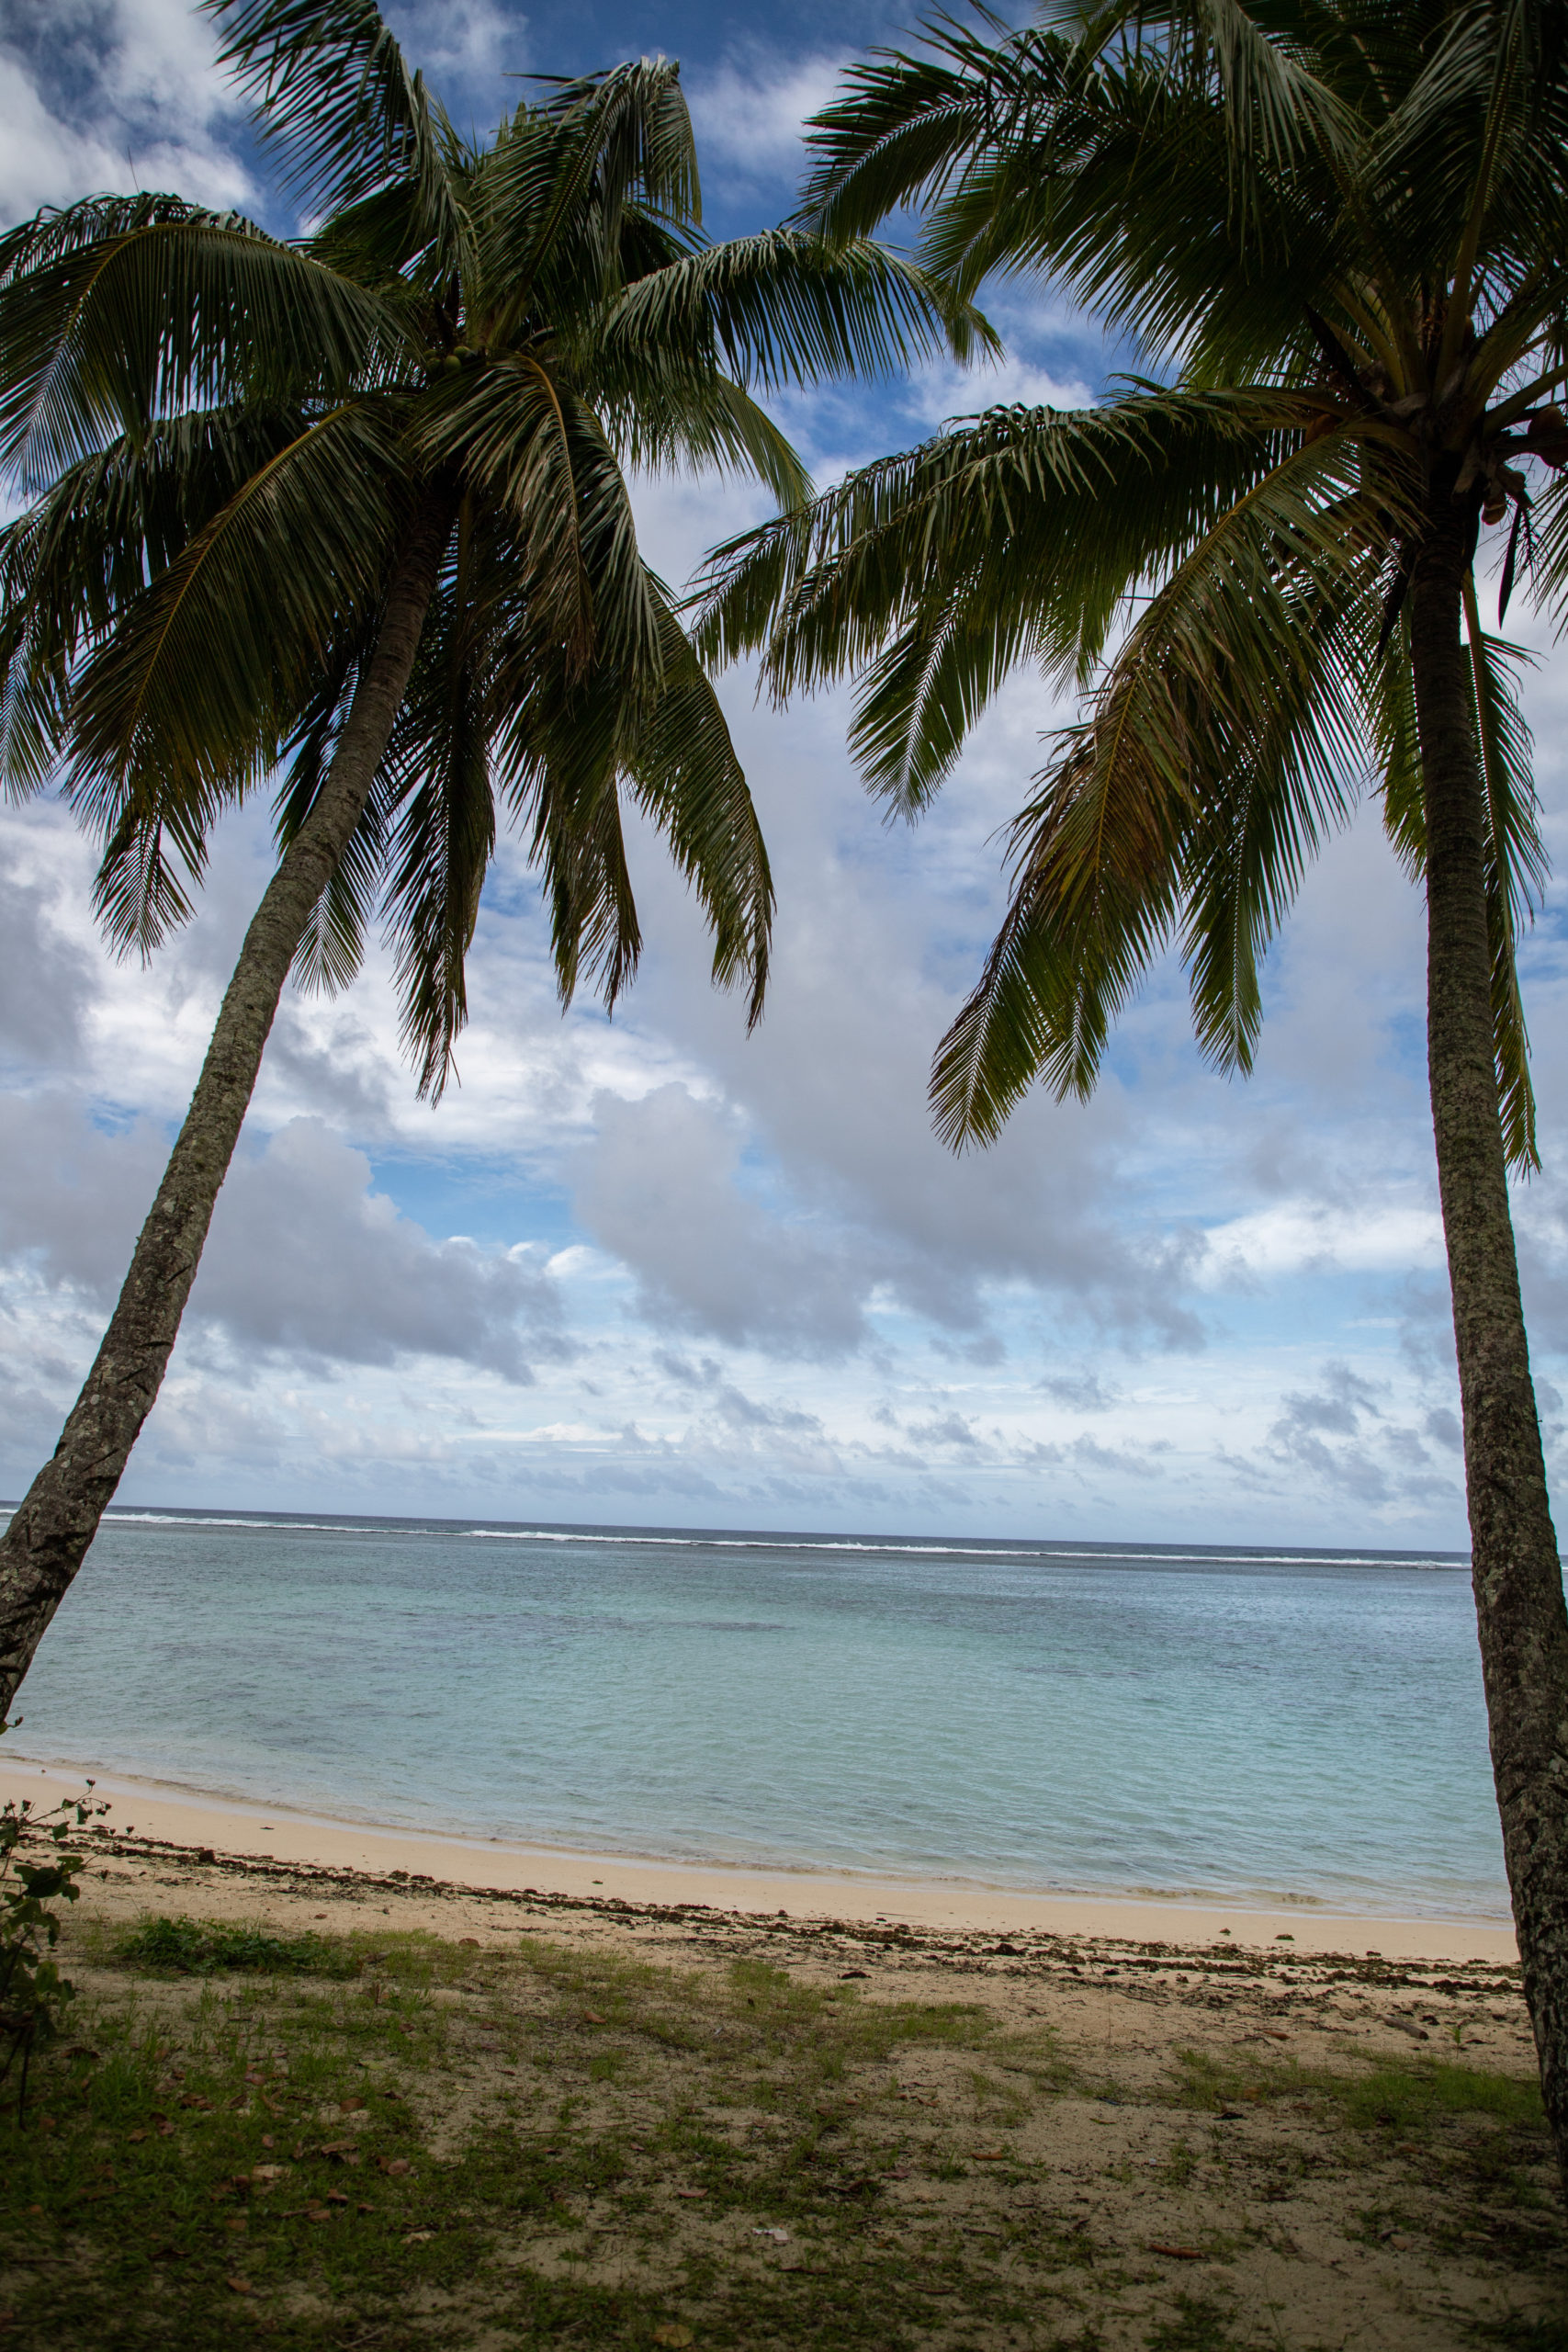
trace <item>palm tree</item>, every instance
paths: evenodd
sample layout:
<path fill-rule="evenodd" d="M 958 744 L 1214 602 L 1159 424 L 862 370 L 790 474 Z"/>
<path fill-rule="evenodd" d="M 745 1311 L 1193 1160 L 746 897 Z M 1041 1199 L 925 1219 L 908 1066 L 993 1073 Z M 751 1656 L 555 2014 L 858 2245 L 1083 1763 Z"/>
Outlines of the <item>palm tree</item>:
<path fill-rule="evenodd" d="M 698 645 L 715 656 L 765 644 L 774 695 L 861 670 L 853 740 L 870 785 L 911 816 L 926 805 L 1000 677 L 1027 662 L 1085 696 L 1015 822 L 1012 902 L 976 988 L 936 1054 L 931 1096 L 938 1130 L 954 1146 L 990 1138 L 1037 1076 L 1061 1095 L 1092 1090 L 1111 1023 L 1156 958 L 1175 946 L 1190 968 L 1197 1041 L 1219 1069 L 1247 1070 L 1260 1019 L 1259 961 L 1312 854 L 1369 790 L 1427 908 L 1429 1079 L 1463 1408 L 1474 1588 L 1507 1868 L 1547 2110 L 1568 2182 L 1568 1626 L 1522 1317 L 1506 1179 L 1537 1157 L 1514 940 L 1545 874 L 1510 648 L 1481 625 L 1475 571 L 1483 531 L 1501 558 L 1500 611 L 1518 585 L 1561 627 L 1568 599 L 1568 427 L 1553 401 L 1568 373 L 1568 69 L 1562 12 L 1526 0 L 1121 0 L 1016 32 L 942 22 L 921 53 L 883 52 L 818 120 L 804 223 L 848 238 L 906 204 L 923 207 L 919 258 L 964 295 L 995 270 L 1046 277 L 1147 355 L 1151 371 L 1086 411 L 1008 408 L 956 423 L 921 447 L 871 467 L 715 557 Z"/>
<path fill-rule="evenodd" d="M 295 193 L 321 223 L 299 247 L 169 198 L 96 198 L 26 223 L 0 244 L 0 462 L 33 502 L 0 543 L 3 753 L 8 781 L 34 788 L 55 775 L 107 838 L 98 903 L 114 936 L 147 949 L 184 910 L 215 814 L 283 763 L 278 864 L 247 933 L 193 1098 L 101 1348 L 59 1442 L 0 1541 L 0 1714 L 79 1566 L 158 1391 L 287 976 L 342 985 L 379 898 L 397 953 L 405 1035 L 427 1093 L 440 1092 L 465 1012 L 464 965 L 501 803 L 526 827 L 546 882 L 562 998 L 586 975 L 612 1003 L 637 964 L 639 931 L 621 840 L 623 793 L 659 824 L 710 922 L 717 980 L 745 979 L 755 1021 L 765 984 L 773 891 L 758 822 L 720 710 L 665 590 L 640 557 L 623 466 L 744 468 L 788 502 L 807 491 L 798 459 L 745 389 L 899 364 L 910 351 L 970 340 L 968 317 L 875 247 L 783 232 L 711 247 L 702 239 L 695 153 L 675 65 L 644 60 L 517 107 L 487 146 L 464 142 L 407 65 L 371 0 L 214 0 L 235 66 Z"/>

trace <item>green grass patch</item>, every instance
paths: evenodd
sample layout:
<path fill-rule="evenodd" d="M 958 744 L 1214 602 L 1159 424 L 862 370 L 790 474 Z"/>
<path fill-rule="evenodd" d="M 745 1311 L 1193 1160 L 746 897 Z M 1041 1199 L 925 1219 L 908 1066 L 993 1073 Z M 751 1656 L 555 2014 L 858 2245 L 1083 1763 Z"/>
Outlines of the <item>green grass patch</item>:
<path fill-rule="evenodd" d="M 1545 2131 L 1545 2120 L 1537 2080 L 1434 2059 L 1377 2060 L 1343 2071 L 1303 2067 L 1292 2063 L 1239 2062 L 1190 2050 L 1178 2053 L 1178 2095 L 1185 2104 L 1211 2112 L 1300 2102 L 1323 2117 L 1359 2132 L 1421 2135 L 1443 2120 L 1490 2119 L 1501 2126 L 1536 2133 Z"/>
<path fill-rule="evenodd" d="M 344 1956 L 337 1948 L 312 1933 L 284 1939 L 254 1928 L 159 1917 L 144 1923 L 123 1938 L 118 1947 L 119 1957 L 143 1969 L 188 1975 L 207 1975 L 253 1971 L 273 1973 L 344 1973 Z"/>
<path fill-rule="evenodd" d="M 1442 2117 L 1488 2117 L 1506 2125 L 1533 2129 L 1545 2126 L 1538 2082 L 1438 2060 L 1405 2063 L 1381 2062 L 1356 2076 L 1332 2078 L 1337 2102 L 1346 2121 L 1359 2129 L 1420 2130 Z"/>

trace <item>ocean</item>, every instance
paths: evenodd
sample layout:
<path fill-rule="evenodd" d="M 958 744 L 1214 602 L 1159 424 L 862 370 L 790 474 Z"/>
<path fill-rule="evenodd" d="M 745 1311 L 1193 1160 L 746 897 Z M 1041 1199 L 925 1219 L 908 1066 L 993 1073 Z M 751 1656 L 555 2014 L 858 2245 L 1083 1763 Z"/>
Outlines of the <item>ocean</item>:
<path fill-rule="evenodd" d="M 62 1760 L 345 1818 L 607 1853 L 912 1876 L 1025 1889 L 1185 1895 L 1237 1904 L 1301 1900 L 1365 1914 L 1504 1919 L 1507 1913 L 1467 1565 L 1455 1555 L 841 1537 L 123 1509 L 111 1512 L 27 1680 L 6 1757 Z"/>

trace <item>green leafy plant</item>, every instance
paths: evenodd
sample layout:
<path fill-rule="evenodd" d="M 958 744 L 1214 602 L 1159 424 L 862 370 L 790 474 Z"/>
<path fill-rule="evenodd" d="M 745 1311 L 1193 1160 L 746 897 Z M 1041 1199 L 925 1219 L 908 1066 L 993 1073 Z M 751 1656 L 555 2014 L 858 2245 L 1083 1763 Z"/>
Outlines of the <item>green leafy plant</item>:
<path fill-rule="evenodd" d="M 19 2123 L 24 2115 L 29 2068 L 35 2049 L 59 2036 L 62 2012 L 74 1996 L 74 1987 L 62 1975 L 52 1956 L 62 1924 L 51 1904 L 79 1899 L 75 1880 L 85 1864 L 84 1856 L 64 1850 L 68 1838 L 109 1807 L 91 1798 L 94 1783 L 88 1780 L 84 1796 L 65 1799 L 39 1813 L 28 1799 L 7 1799 L 0 1810 L 0 2090 L 20 2061 L 15 2111 Z M 53 1850 L 50 1860 L 23 1860 L 19 1850 L 25 1843 L 39 1840 Z"/>

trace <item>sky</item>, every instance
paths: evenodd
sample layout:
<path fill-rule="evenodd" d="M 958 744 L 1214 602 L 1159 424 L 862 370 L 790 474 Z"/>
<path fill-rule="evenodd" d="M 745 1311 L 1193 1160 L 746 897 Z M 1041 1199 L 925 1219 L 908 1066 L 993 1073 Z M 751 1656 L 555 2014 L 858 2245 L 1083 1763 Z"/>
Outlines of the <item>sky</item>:
<path fill-rule="evenodd" d="M 467 1519 L 1280 1544 L 1466 1547 L 1457 1399 L 1425 1083 L 1422 909 L 1367 808 L 1313 868 L 1267 967 L 1264 1040 L 1250 1081 L 1216 1077 L 1195 1054 L 1181 970 L 1161 966 L 1127 1014 L 1093 1102 L 1026 1101 L 996 1147 L 954 1159 L 929 1132 L 926 1070 L 1006 905 L 998 829 L 1022 800 L 1061 707 L 1037 675 L 1013 678 L 922 826 L 888 828 L 845 754 L 847 694 L 773 711 L 741 671 L 720 687 L 765 827 L 779 894 L 773 978 L 763 1023 L 748 1038 L 742 1001 L 710 987 L 702 924 L 652 837 L 633 836 L 647 957 L 613 1023 L 586 1000 L 561 1015 L 527 859 L 504 838 L 479 910 L 457 1086 L 432 1111 L 400 1057 L 386 956 L 337 1000 L 287 995 L 165 1385 L 119 1490 L 122 1503 L 428 1514 Z M 270 868 L 265 813 L 224 821 L 196 919 L 145 968 L 107 956 L 89 913 L 96 846 L 49 797 L 0 816 L 0 1492 L 17 1497 L 48 1451 L 96 1346 L 195 1077 L 233 954 Z M 732 234 L 786 215 L 801 169 L 800 127 L 852 57 L 908 19 L 869 0 L 759 16 L 720 6 L 416 0 L 388 14 L 457 120 L 483 128 L 516 101 L 513 74 L 581 72 L 641 52 L 678 55 L 697 130 L 709 228 Z M 168 187 L 290 231 L 200 18 L 180 0 L 0 0 L 0 220 L 101 187 Z M 775 409 L 821 481 L 1000 399 L 1083 403 L 1103 391 L 1111 359 L 1095 331 L 1043 287 L 990 301 L 1008 356 L 977 377 L 936 365 L 908 383 L 784 399 Z M 1563 887 L 1555 884 L 1523 955 L 1546 1170 L 1515 1195 L 1532 1348 L 1552 1466 L 1568 1442 L 1568 1115 Z M 768 508 L 746 487 L 675 478 L 637 486 L 645 549 L 668 579 Z M 1539 655 L 1525 686 L 1550 842 L 1566 872 L 1568 669 L 1516 605 L 1509 625 Z"/>

